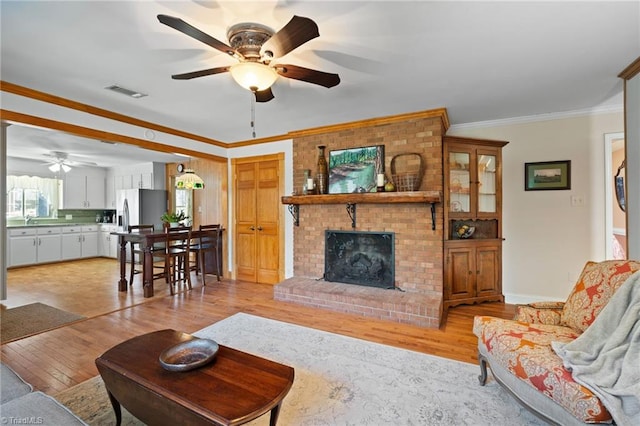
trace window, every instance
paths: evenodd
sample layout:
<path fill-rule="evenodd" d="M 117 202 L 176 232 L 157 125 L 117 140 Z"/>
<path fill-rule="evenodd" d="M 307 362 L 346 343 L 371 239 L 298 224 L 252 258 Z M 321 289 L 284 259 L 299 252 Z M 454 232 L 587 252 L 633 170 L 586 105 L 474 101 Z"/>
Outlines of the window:
<path fill-rule="evenodd" d="M 190 218 L 190 222 L 192 222 L 192 190 L 185 189 L 181 189 L 175 188 L 175 213 L 185 212 L 183 213 Z"/>
<path fill-rule="evenodd" d="M 7 175 L 7 204 L 6 215 L 7 219 L 14 219 L 30 217 L 55 217 L 59 206 L 59 202 L 62 198 L 62 180 L 53 178 L 44 178 L 33 176 L 21 176 Z"/>

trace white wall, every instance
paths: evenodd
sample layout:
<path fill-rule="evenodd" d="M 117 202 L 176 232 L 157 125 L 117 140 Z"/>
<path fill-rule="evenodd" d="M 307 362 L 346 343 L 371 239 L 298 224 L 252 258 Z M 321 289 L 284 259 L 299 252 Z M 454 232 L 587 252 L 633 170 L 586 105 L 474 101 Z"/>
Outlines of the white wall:
<path fill-rule="evenodd" d="M 587 260 L 605 260 L 605 201 L 604 197 L 605 179 L 604 173 L 605 163 L 603 144 L 605 133 L 624 131 L 623 111 L 593 115 L 569 116 L 565 118 L 531 122 L 497 122 L 492 125 L 452 127 L 447 134 L 510 141 L 503 151 L 503 235 L 505 239 L 503 250 L 503 290 L 508 303 L 520 303 L 541 300 L 565 300 Z M 524 162 L 571 160 L 571 189 L 551 191 L 524 191 Z M 571 206 L 571 195 L 584 198 L 584 206 Z"/>
<path fill-rule="evenodd" d="M 627 121 L 626 124 L 626 151 L 627 165 L 626 169 L 627 183 L 627 212 L 640 212 L 640 73 L 626 81 L 626 96 L 625 100 L 626 116 Z M 640 259 L 640 214 L 627 214 L 627 234 L 628 254 L 629 258 Z"/>
<path fill-rule="evenodd" d="M 0 300 L 5 300 L 7 297 L 7 272 L 6 268 L 7 264 L 7 250 L 6 221 L 6 172 L 2 172 L 6 167 L 6 124 L 0 124 L 0 166 L 2 166 L 0 169 Z"/>

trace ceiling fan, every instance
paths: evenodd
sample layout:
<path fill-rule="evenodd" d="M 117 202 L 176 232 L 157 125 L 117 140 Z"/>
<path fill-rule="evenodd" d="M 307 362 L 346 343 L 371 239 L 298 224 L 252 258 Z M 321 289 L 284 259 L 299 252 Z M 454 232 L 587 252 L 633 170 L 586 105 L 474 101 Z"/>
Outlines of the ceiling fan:
<path fill-rule="evenodd" d="M 317 23 L 308 18 L 295 16 L 281 29 L 277 33 L 265 25 L 254 23 L 240 23 L 229 28 L 227 32 L 228 44 L 218 40 L 178 18 L 161 14 L 157 16 L 160 22 L 233 57 L 239 61 L 238 64 L 173 75 L 173 79 L 184 80 L 227 72 L 230 72 L 236 82 L 254 93 L 257 102 L 267 102 L 274 98 L 271 87 L 280 76 L 319 85 L 330 88 L 340 83 L 339 75 L 293 65 L 274 63 L 280 58 L 310 40 L 319 36 Z"/>
<path fill-rule="evenodd" d="M 61 170 L 65 172 L 65 173 L 70 171 L 72 167 L 70 166 L 80 166 L 84 165 L 89 166 L 97 166 L 98 163 L 73 160 L 69 160 L 69 156 L 67 153 L 58 151 L 51 151 L 53 152 L 43 154 L 44 156 L 53 158 L 44 164 L 49 166 L 49 170 L 55 173 L 59 172 Z"/>

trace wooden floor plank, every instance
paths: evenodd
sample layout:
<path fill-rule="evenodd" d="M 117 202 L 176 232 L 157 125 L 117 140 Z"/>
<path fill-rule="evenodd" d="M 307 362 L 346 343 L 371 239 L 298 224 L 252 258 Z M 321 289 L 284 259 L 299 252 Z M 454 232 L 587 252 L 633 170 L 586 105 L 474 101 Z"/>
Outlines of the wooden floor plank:
<path fill-rule="evenodd" d="M 8 270 L 8 299 L 2 302 L 1 309 L 39 302 L 88 317 L 87 319 L 50 331 L 2 345 L 0 349 L 2 361 L 13 368 L 37 390 L 50 394 L 59 392 L 98 374 L 94 361 L 101 354 L 118 343 L 137 335 L 160 329 L 171 328 L 191 333 L 238 312 L 242 312 L 425 353 L 471 363 L 477 363 L 476 339 L 471 330 L 474 315 L 490 315 L 506 318 L 513 318 L 514 306 L 500 303 L 488 303 L 470 306 L 459 306 L 450 310 L 446 324 L 440 329 L 429 329 L 307 307 L 273 300 L 273 286 L 225 279 L 220 283 L 210 278 L 203 288 L 200 276 L 192 275 L 193 290 L 172 296 L 162 280 L 154 281 L 154 298 L 145 298 L 138 276 L 128 292 L 118 292 L 119 267 L 116 261 L 109 259 L 89 259 L 78 261 Z"/>

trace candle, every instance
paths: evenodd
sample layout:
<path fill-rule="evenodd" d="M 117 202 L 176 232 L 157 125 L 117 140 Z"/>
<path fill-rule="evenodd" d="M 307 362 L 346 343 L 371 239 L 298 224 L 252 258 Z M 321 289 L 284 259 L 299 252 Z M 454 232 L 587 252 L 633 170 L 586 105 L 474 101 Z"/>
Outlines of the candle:
<path fill-rule="evenodd" d="M 385 178 L 384 174 L 380 173 L 381 174 L 377 174 L 377 187 L 384 187 L 384 178 Z"/>

